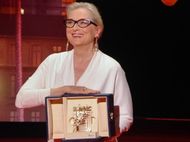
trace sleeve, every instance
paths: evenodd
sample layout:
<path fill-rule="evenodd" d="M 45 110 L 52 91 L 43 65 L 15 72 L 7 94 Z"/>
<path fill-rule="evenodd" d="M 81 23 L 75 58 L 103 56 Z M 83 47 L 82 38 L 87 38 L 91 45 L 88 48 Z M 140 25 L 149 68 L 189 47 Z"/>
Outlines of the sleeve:
<path fill-rule="evenodd" d="M 35 72 L 34 72 L 32 76 L 28 78 L 28 79 L 22 86 L 18 92 L 16 96 L 15 105 L 16 107 L 21 108 L 29 108 L 42 105 L 45 104 L 45 97 L 50 95 L 50 88 L 45 88 L 45 84 L 46 76 L 48 73 L 49 58 L 47 57 L 39 66 Z"/>
<path fill-rule="evenodd" d="M 116 76 L 115 86 L 114 95 L 114 105 L 119 106 L 119 126 L 120 132 L 128 131 L 133 122 L 133 107 L 131 94 L 129 86 L 127 80 L 124 70 L 120 67 L 117 71 Z"/>

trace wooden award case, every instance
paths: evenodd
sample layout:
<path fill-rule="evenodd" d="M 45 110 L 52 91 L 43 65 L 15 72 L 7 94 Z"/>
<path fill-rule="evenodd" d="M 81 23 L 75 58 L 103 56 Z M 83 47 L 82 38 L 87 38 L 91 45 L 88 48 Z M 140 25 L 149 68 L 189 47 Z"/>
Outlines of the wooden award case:
<path fill-rule="evenodd" d="M 55 139 L 61 139 L 62 141 L 66 141 L 88 139 L 99 139 L 103 137 L 110 137 L 115 135 L 115 128 L 114 111 L 113 94 L 90 94 L 86 95 L 82 94 L 64 94 L 63 96 L 55 97 L 50 96 L 45 98 L 46 105 L 47 131 L 48 142 Z"/>

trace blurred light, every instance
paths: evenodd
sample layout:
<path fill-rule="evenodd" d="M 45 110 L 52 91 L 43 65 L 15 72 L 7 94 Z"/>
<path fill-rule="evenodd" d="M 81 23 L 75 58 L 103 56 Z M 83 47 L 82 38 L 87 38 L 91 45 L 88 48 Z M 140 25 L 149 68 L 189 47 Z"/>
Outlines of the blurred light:
<path fill-rule="evenodd" d="M 24 10 L 25 9 L 21 8 L 21 14 L 24 15 Z"/>
<path fill-rule="evenodd" d="M 167 6 L 174 6 L 178 0 L 161 0 L 163 4 L 165 4 Z"/>

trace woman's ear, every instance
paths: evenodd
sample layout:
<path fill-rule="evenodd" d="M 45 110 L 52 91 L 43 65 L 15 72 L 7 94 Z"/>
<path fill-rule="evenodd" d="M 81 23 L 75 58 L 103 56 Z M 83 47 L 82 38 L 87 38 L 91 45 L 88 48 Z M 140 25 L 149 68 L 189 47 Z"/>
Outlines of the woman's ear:
<path fill-rule="evenodd" d="M 102 32 L 102 28 L 99 26 L 97 26 L 97 30 L 95 36 L 96 38 L 100 38 Z"/>

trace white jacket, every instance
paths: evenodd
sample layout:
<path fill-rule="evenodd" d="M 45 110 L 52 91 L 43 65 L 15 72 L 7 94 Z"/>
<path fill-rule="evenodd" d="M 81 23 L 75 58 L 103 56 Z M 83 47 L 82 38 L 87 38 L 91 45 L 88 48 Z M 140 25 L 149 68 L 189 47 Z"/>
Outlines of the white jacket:
<path fill-rule="evenodd" d="M 48 56 L 40 65 L 34 73 L 23 85 L 20 89 L 17 95 L 15 105 L 19 108 L 27 108 L 42 105 L 45 103 L 45 97 L 50 95 L 50 88 L 58 87 L 60 86 L 71 85 L 84 86 L 91 89 L 98 90 L 102 93 L 110 93 L 114 94 L 114 105 L 119 106 L 120 116 L 119 124 L 120 128 L 120 131 L 128 130 L 133 121 L 133 117 L 132 100 L 130 91 L 124 71 L 118 62 L 111 57 L 105 54 L 99 50 L 94 55 L 86 70 L 80 78 L 76 84 L 74 78 L 73 55 L 73 50 L 69 51 L 60 53 L 55 53 Z"/>

